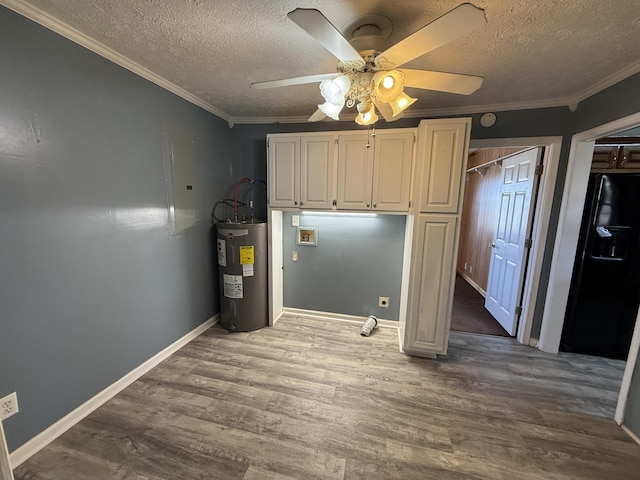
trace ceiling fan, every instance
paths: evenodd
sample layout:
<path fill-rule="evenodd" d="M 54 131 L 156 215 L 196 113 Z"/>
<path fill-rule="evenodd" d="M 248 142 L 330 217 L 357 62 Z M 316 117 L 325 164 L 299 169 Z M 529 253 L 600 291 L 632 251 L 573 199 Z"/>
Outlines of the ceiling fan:
<path fill-rule="evenodd" d="M 357 104 L 356 124 L 371 125 L 378 120 L 376 108 L 386 121 L 398 120 L 405 109 L 417 100 L 404 93 L 404 87 L 426 89 L 466 95 L 473 94 L 481 85 L 484 79 L 478 76 L 410 69 L 398 69 L 404 64 L 485 25 L 486 21 L 484 10 L 469 3 L 463 3 L 394 45 L 387 38 L 391 31 L 391 20 L 381 15 L 367 15 L 357 25 L 349 42 L 319 10 L 298 8 L 288 13 L 287 17 L 320 43 L 339 60 L 336 72 L 285 79 L 252 83 L 250 88 L 261 89 L 320 82 L 320 91 L 325 100 L 308 121 L 319 121 L 328 116 L 338 121 L 340 112 L 345 105 L 350 108 Z"/>

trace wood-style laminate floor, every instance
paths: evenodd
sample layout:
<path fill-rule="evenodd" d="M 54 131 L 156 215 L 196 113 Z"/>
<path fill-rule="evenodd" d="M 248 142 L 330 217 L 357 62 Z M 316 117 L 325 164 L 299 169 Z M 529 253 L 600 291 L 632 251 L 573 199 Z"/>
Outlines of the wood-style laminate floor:
<path fill-rule="evenodd" d="M 612 420 L 624 364 L 618 361 L 570 354 L 550 355 L 516 343 L 513 339 L 452 332 L 449 354 L 434 361 L 399 354 L 396 329 L 379 328 L 369 337 L 359 336 L 360 325 L 286 317 L 273 328 L 231 335 L 216 325 L 176 353 L 16 469 L 16 480 L 201 479 L 287 480 L 296 479 L 403 479 L 614 480 L 640 479 L 640 448 Z"/>

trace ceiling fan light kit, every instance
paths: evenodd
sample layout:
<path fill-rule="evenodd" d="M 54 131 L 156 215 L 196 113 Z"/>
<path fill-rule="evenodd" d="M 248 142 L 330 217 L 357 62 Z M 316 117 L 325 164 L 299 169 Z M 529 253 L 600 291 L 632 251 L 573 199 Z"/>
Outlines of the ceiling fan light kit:
<path fill-rule="evenodd" d="M 339 120 L 339 114 L 342 109 L 344 105 L 344 100 L 338 104 L 334 104 L 330 102 L 326 102 L 318 106 L 319 110 L 327 116 L 335 120 Z"/>
<path fill-rule="evenodd" d="M 323 80 L 320 84 L 320 90 L 321 94 L 326 101 L 338 105 L 341 103 L 344 104 L 345 96 L 349 91 L 351 87 L 351 80 L 345 75 L 340 75 L 330 80 Z"/>
<path fill-rule="evenodd" d="M 355 121 L 357 124 L 365 126 L 375 124 L 376 121 L 377 123 L 378 117 L 376 113 L 374 105 L 371 103 L 368 109 L 363 109 L 364 111 L 360 113 L 356 116 Z"/>
<path fill-rule="evenodd" d="M 403 92 L 404 84 L 404 75 L 399 70 L 395 70 L 391 71 L 378 71 L 373 78 L 373 86 L 372 90 L 378 102 L 388 103 L 392 101 Z"/>
<path fill-rule="evenodd" d="M 393 111 L 393 116 L 395 117 L 399 115 L 403 111 L 418 100 L 415 98 L 409 97 L 406 93 L 402 92 L 401 94 L 397 96 L 394 100 L 389 103 Z"/>
<path fill-rule="evenodd" d="M 268 88 L 306 83 L 311 83 L 315 77 L 320 81 L 320 92 L 325 101 L 311 117 L 309 121 L 318 121 L 324 115 L 339 121 L 339 114 L 345 105 L 349 108 L 357 105 L 358 113 L 355 120 L 359 125 L 371 125 L 377 121 L 376 106 L 386 121 L 397 120 L 405 109 L 417 101 L 404 92 L 404 86 L 468 95 L 477 90 L 482 84 L 482 77 L 423 70 L 402 70 L 397 67 L 487 24 L 484 10 L 465 2 L 394 45 L 385 38 L 391 31 L 390 21 L 383 16 L 371 14 L 354 31 L 350 42 L 318 10 L 298 8 L 288 14 L 288 18 L 319 42 L 338 59 L 338 73 L 327 78 L 327 74 L 253 83 L 251 88 Z M 390 24 L 376 25 L 372 20 L 382 18 Z"/>

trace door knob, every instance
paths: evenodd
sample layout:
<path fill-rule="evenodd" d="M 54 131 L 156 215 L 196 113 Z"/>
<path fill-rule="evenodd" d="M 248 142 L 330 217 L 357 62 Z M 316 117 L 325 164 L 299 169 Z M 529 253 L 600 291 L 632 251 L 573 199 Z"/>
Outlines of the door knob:
<path fill-rule="evenodd" d="M 496 248 L 496 244 L 493 242 L 492 242 L 488 244 L 488 247 L 492 248 Z"/>

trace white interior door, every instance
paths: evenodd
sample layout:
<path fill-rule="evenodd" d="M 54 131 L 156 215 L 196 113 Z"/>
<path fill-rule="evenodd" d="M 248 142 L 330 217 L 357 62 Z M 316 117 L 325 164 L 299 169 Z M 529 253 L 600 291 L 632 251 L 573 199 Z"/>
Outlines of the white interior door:
<path fill-rule="evenodd" d="M 518 316 L 517 309 L 521 295 L 526 263 L 527 248 L 525 244 L 533 215 L 532 202 L 532 194 L 535 190 L 537 179 L 535 168 L 541 158 L 541 148 L 534 148 L 503 160 L 498 220 L 493 242 L 489 245 L 491 255 L 485 307 L 511 336 L 516 334 Z"/>

